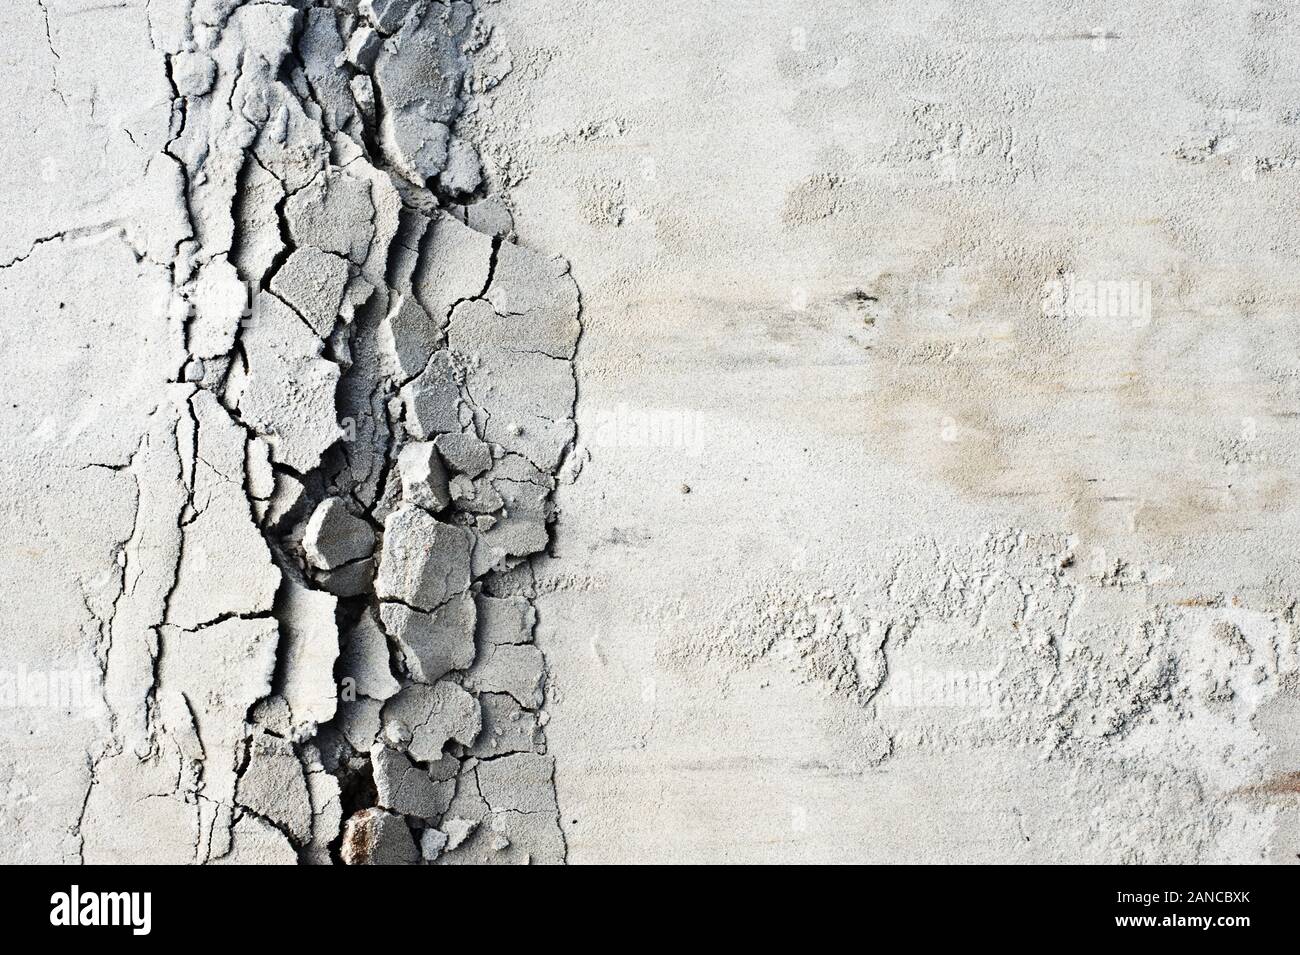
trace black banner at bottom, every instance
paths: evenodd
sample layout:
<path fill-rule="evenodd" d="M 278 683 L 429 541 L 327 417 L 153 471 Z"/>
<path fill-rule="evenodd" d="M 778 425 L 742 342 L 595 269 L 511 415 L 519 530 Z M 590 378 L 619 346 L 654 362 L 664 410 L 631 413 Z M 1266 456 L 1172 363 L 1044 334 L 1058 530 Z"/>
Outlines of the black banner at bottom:
<path fill-rule="evenodd" d="M 1126 938 L 1184 944 L 1196 935 L 1215 944 L 1295 942 L 1300 886 L 1291 867 L 1152 867 L 958 868 L 881 867 L 827 872 L 813 884 L 777 871 L 763 873 L 761 884 L 746 886 L 755 874 L 729 873 L 725 885 L 692 886 L 688 875 L 657 888 L 644 876 L 597 891 L 580 872 L 502 882 L 440 867 L 382 869 L 367 872 L 312 869 L 109 867 L 84 868 L 33 867 L 9 870 L 11 885 L 0 903 L 7 924 L 22 938 L 29 933 L 62 935 L 82 942 L 106 938 L 127 945 L 197 940 L 221 944 L 356 940 L 371 949 L 404 941 L 425 942 L 446 919 L 483 918 L 481 899 L 500 898 L 491 908 L 522 927 L 530 917 L 554 931 L 577 923 L 602 934 L 612 924 L 650 925 L 679 938 L 684 925 L 711 925 L 717 930 L 769 933 L 780 922 L 844 931 L 845 920 L 865 921 L 882 939 L 899 932 L 928 939 L 1062 941 Z"/>

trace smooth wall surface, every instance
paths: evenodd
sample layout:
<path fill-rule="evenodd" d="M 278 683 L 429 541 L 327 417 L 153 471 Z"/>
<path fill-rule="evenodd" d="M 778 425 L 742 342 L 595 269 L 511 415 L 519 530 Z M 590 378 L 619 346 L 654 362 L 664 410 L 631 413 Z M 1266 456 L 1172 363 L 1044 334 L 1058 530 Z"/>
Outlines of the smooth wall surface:
<path fill-rule="evenodd" d="M 499 86 L 481 98 L 475 120 L 491 172 L 508 186 L 521 243 L 568 257 L 582 293 L 584 333 L 578 352 L 581 476 L 561 492 L 559 534 L 539 610 L 551 684 L 549 737 L 571 861 L 1294 861 L 1296 849 L 1296 499 L 1298 243 L 1300 20 L 1287 4 L 946 3 L 521 2 L 489 6 Z"/>

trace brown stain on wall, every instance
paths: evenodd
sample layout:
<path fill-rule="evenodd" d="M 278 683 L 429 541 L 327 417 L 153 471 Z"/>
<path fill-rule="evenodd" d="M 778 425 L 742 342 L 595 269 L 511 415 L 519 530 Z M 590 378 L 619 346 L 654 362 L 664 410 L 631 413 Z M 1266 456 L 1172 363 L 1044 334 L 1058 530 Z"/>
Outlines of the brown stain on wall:
<path fill-rule="evenodd" d="M 1300 796 L 1300 771 L 1293 771 L 1280 774 L 1262 783 L 1253 786 L 1243 787 L 1233 791 L 1232 795 L 1240 797 L 1253 797 L 1264 798 L 1278 796 Z"/>
<path fill-rule="evenodd" d="M 948 298 L 933 296 L 923 283 L 957 251 L 920 256 L 911 272 L 883 272 L 861 289 L 873 299 L 869 405 L 864 414 L 872 447 L 973 499 L 1031 497 L 1044 499 L 1066 525 L 1088 537 L 1127 533 L 1179 538 L 1253 529 L 1262 519 L 1293 511 L 1296 487 L 1285 467 L 1265 461 L 1238 466 L 1225 459 L 1222 447 L 1232 442 L 1247 416 L 1268 415 L 1279 399 L 1273 384 L 1245 362 L 1230 387 L 1218 387 L 1199 367 L 1219 325 L 1202 317 L 1156 316 L 1150 327 L 1106 326 L 1042 313 L 1040 289 L 1056 275 L 1051 250 L 1024 250 L 1009 262 L 966 269 L 969 287 Z M 1158 289 L 1161 277 L 1141 277 Z"/>

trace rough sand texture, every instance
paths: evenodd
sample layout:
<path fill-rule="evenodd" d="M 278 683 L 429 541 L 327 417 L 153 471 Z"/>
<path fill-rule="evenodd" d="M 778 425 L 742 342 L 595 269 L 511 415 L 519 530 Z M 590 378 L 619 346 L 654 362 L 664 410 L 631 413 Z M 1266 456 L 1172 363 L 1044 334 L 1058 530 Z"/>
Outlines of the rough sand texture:
<path fill-rule="evenodd" d="M 516 862 L 1294 862 L 1300 852 L 1300 642 L 1297 638 L 1300 422 L 1300 218 L 1300 15 L 1286 3 L 886 3 L 339 0 L 12 0 L 0 15 L 7 39 L 0 79 L 0 386 L 1 618 L 0 861 L 391 864 Z"/>

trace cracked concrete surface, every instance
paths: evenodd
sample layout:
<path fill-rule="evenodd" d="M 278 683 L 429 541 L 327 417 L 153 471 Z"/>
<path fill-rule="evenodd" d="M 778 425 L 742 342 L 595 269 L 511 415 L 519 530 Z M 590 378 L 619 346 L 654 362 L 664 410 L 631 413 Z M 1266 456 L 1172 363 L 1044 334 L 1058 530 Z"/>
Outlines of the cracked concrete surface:
<path fill-rule="evenodd" d="M 212 0 L 102 4 L 52 0 L 6 8 L 13 58 L 5 71 L 8 136 L 4 149 L 6 343 L 6 619 L 11 626 L 10 721 L 1 758 L 5 862 L 563 862 L 564 850 L 544 729 L 544 658 L 533 644 L 533 558 L 547 548 L 557 475 L 574 441 L 579 300 L 566 264 L 514 244 L 507 207 L 483 180 L 477 150 L 456 132 L 486 82 L 471 65 L 489 39 L 470 4 L 414 1 L 307 3 Z"/>
<path fill-rule="evenodd" d="M 1297 230 L 1300 22 L 1288 4 L 1173 3 L 1147 11 L 1109 2 L 656 4 L 599 0 L 16 0 L 5 7 L 0 266 L 5 665 L 0 670 L 0 862 L 423 864 L 673 861 L 1284 862 L 1300 854 L 1300 662 L 1296 627 Z"/>

